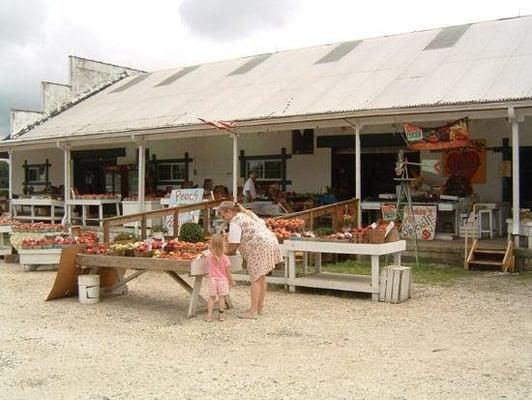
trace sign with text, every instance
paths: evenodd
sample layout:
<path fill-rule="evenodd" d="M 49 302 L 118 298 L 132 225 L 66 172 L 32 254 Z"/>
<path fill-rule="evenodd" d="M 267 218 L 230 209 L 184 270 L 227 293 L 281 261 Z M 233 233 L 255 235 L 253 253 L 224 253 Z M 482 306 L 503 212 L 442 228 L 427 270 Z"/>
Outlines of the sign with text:
<path fill-rule="evenodd" d="M 403 218 L 402 231 L 404 236 L 408 238 L 413 238 L 415 234 L 417 239 L 426 240 L 433 240 L 435 232 L 437 212 L 437 207 L 434 205 L 412 205 L 413 213 L 413 218 L 410 212 L 410 207 L 406 206 L 403 211 Z"/>
<path fill-rule="evenodd" d="M 381 206 L 382 218 L 386 221 L 395 221 L 397 218 L 397 209 L 396 204 L 382 204 Z"/>
<path fill-rule="evenodd" d="M 193 204 L 202 202 L 204 190 L 203 188 L 197 188 L 195 189 L 180 189 L 172 190 L 169 202 L 169 207 L 175 207 L 180 205 Z M 198 223 L 199 220 L 200 210 L 179 214 L 179 223 L 180 227 L 183 223 L 190 222 Z M 173 216 L 169 216 L 165 218 L 165 225 L 169 232 L 172 230 L 173 224 Z M 177 235 L 176 231 L 173 235 Z"/>

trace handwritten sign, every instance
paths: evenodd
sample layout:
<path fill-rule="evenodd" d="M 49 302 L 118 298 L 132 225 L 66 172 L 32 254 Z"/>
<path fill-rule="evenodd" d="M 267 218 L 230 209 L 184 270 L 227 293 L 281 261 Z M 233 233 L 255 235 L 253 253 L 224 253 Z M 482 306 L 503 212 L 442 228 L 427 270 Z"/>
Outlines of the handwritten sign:
<path fill-rule="evenodd" d="M 416 234 L 417 239 L 426 240 L 434 240 L 437 212 L 437 207 L 433 205 L 412 205 L 413 213 L 413 218 L 410 211 L 410 207 L 406 206 L 403 211 L 403 220 L 402 231 L 404 236 L 408 238 L 413 238 Z"/>
<path fill-rule="evenodd" d="M 203 199 L 204 188 L 198 188 L 196 189 L 180 189 L 172 190 L 169 201 L 169 207 L 175 207 L 181 205 L 200 203 Z M 193 222 L 198 223 L 199 220 L 200 210 L 179 214 L 179 226 L 187 222 Z M 164 223 L 169 232 L 171 231 L 173 226 L 173 216 L 167 216 Z M 174 236 L 178 233 L 174 232 Z"/>
<path fill-rule="evenodd" d="M 382 204 L 381 206 L 382 218 L 386 221 L 395 221 L 397 218 L 397 209 L 396 204 Z"/>

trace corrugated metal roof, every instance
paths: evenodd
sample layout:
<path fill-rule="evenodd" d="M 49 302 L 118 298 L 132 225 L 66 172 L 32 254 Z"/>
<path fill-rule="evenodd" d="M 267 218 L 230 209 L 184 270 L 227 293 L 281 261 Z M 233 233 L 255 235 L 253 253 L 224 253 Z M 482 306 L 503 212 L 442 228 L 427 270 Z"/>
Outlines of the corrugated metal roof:
<path fill-rule="evenodd" d="M 242 74 L 231 73 L 250 65 L 250 57 L 211 63 L 187 69 L 180 68 L 147 74 L 125 81 L 126 90 L 116 91 L 125 83 L 116 83 L 42 123 L 23 135 L 24 139 L 80 135 L 177 126 L 198 123 L 197 118 L 235 120 L 354 111 L 365 111 L 425 106 L 506 101 L 532 98 L 532 16 L 471 24 L 455 42 L 445 41 L 446 47 L 437 46 L 429 51 L 424 50 L 438 35 L 442 36 L 445 28 L 349 42 L 357 45 L 334 62 L 317 63 L 341 45 L 326 45 L 273 53 Z M 161 86 L 165 79 L 169 84 Z"/>

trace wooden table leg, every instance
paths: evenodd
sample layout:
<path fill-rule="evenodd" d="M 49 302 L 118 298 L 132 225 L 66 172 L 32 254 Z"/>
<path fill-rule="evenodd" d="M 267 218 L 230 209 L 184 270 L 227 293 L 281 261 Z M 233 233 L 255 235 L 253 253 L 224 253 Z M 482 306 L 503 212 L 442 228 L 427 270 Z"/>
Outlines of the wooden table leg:
<path fill-rule="evenodd" d="M 371 258 L 371 275 L 372 283 L 371 285 L 373 290 L 377 290 L 376 291 L 372 293 L 372 301 L 378 301 L 379 295 L 379 256 L 377 255 L 372 255 Z"/>
<path fill-rule="evenodd" d="M 307 275 L 308 273 L 309 255 L 309 253 L 308 252 L 304 252 L 303 255 L 303 269 L 304 275 Z"/>
<path fill-rule="evenodd" d="M 82 210 L 82 225 L 85 226 L 86 226 L 86 214 L 87 214 L 86 210 L 86 206 L 84 205 L 81 206 Z"/>
<path fill-rule="evenodd" d="M 169 276 L 173 279 L 189 293 L 191 294 L 190 302 L 189 303 L 188 316 L 189 318 L 195 315 L 198 303 L 200 303 L 205 306 L 208 302 L 200 295 L 200 291 L 203 277 L 203 275 L 194 276 L 195 280 L 193 288 L 180 275 L 173 271 L 166 271 Z"/>
<path fill-rule="evenodd" d="M 296 274 L 295 251 L 291 250 L 289 251 L 288 252 L 288 269 L 289 291 L 291 292 L 295 292 L 295 286 L 293 286 L 293 281 L 295 280 L 296 276 Z"/>
<path fill-rule="evenodd" d="M 397 253 L 393 253 L 394 265 L 397 266 L 401 266 L 401 252 L 395 252 Z"/>
<path fill-rule="evenodd" d="M 194 286 L 192 291 L 190 300 L 189 305 L 187 317 L 189 318 L 196 315 L 196 311 L 198 302 L 200 297 L 201 283 L 202 285 L 203 275 L 199 275 L 195 277 L 195 279 Z"/>
<path fill-rule="evenodd" d="M 322 269 L 322 254 L 320 253 L 314 253 L 315 255 L 315 264 L 318 273 L 321 273 Z"/>

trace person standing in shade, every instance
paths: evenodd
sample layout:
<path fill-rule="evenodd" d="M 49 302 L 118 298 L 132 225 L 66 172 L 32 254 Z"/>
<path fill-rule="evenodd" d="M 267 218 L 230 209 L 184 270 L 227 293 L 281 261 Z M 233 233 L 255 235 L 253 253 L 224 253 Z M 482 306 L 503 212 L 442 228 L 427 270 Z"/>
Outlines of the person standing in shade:
<path fill-rule="evenodd" d="M 218 212 L 229 225 L 228 241 L 226 253 L 231 254 L 238 249 L 245 263 L 250 279 L 250 308 L 237 317 L 247 319 L 255 319 L 264 312 L 264 304 L 267 287 L 266 275 L 274 269 L 276 264 L 282 262 L 282 256 L 277 238 L 267 227 L 264 221 L 248 210 L 239 205 L 229 201 L 224 201 L 218 207 Z"/>
<path fill-rule="evenodd" d="M 253 172 L 249 173 L 249 177 L 245 183 L 243 189 L 243 194 L 246 202 L 254 202 L 257 197 L 256 176 L 257 175 Z"/>

